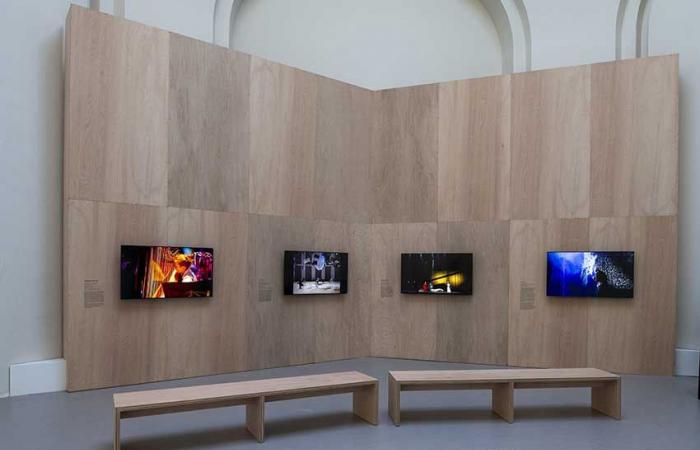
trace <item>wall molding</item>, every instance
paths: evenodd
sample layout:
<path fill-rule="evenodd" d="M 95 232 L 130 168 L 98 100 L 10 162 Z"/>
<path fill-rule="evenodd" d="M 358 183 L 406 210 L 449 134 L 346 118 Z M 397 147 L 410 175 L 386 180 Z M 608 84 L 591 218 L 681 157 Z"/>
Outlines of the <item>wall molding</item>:
<path fill-rule="evenodd" d="M 231 48 L 231 26 L 235 16 L 243 0 L 216 0 L 213 21 L 213 43 L 220 46 Z"/>
<path fill-rule="evenodd" d="M 651 0 L 620 0 L 617 14 L 615 51 L 617 60 L 631 58 L 649 56 L 648 48 L 649 36 L 649 15 L 651 7 Z"/>
<path fill-rule="evenodd" d="M 10 393 L 0 394 L 0 399 L 13 396 L 66 391 L 66 367 L 64 359 L 53 359 L 26 363 L 10 365 Z M 676 358 L 674 376 L 687 376 L 694 377 L 698 376 L 698 366 L 700 359 L 700 350 L 676 348 L 675 352 Z"/>
<path fill-rule="evenodd" d="M 90 0 L 90 8 L 101 12 L 113 15 L 117 17 L 124 18 L 125 16 L 125 0 Z"/>
<path fill-rule="evenodd" d="M 649 22 L 650 0 L 641 0 L 637 17 L 637 24 L 636 28 L 637 32 L 636 39 L 636 57 L 644 57 L 649 56 L 648 46 L 649 40 Z"/>
<path fill-rule="evenodd" d="M 66 391 L 66 360 L 61 358 L 24 363 L 10 364 L 10 396 L 15 396 L 62 391 Z"/>
<path fill-rule="evenodd" d="M 531 30 L 527 10 L 522 0 L 501 0 L 499 5 L 504 12 L 507 22 L 508 30 L 501 31 L 495 18 L 494 19 L 500 36 L 507 33 L 510 37 L 510 47 L 507 49 L 502 46 L 502 51 L 504 58 L 504 62 L 503 73 L 524 72 L 531 70 L 532 51 L 531 34 Z M 481 3 L 490 11 L 491 2 L 487 0 Z M 506 56 L 510 58 L 506 65 Z"/>
<path fill-rule="evenodd" d="M 675 352 L 675 369 L 674 374 L 677 376 L 699 376 L 700 350 L 685 349 L 677 348 Z"/>

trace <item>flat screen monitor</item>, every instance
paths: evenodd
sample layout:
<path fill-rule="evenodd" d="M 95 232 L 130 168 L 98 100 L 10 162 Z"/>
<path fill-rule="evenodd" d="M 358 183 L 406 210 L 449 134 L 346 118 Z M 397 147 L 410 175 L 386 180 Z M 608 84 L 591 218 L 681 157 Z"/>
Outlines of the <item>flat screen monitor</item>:
<path fill-rule="evenodd" d="M 154 299 L 211 297 L 213 293 L 214 255 L 213 248 L 161 246 L 146 246 L 122 245 L 120 266 L 121 276 L 121 299 Z"/>
<path fill-rule="evenodd" d="M 405 294 L 444 295 L 472 295 L 472 253 L 403 253 L 401 257 L 401 292 Z"/>
<path fill-rule="evenodd" d="M 628 251 L 560 251 L 547 253 L 547 296 L 568 297 L 597 297 L 620 298 L 633 298 L 634 292 L 634 252 Z"/>
<path fill-rule="evenodd" d="M 291 295 L 345 294 L 348 290 L 348 254 L 337 252 L 311 251 L 284 251 L 284 295 Z"/>

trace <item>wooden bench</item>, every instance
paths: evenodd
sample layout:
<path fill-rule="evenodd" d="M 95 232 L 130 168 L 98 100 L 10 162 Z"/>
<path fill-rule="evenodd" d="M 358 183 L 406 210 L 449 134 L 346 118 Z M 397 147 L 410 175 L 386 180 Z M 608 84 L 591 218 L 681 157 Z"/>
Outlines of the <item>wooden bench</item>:
<path fill-rule="evenodd" d="M 621 419 L 621 382 L 619 376 L 602 370 L 591 368 L 573 368 L 571 369 L 511 369 L 489 370 L 437 370 L 415 371 L 389 371 L 389 414 L 396 426 L 400 425 L 400 391 L 454 390 L 485 389 L 492 389 L 492 411 L 510 423 L 514 420 L 513 392 L 517 388 L 554 388 L 591 387 L 592 409 L 617 419 Z"/>
<path fill-rule="evenodd" d="M 264 439 L 264 408 L 265 402 L 347 393 L 353 393 L 353 414 L 374 425 L 378 424 L 378 380 L 359 372 L 354 371 L 283 378 L 277 378 L 177 388 L 121 393 L 113 395 L 115 424 L 114 449 L 120 450 L 120 423 L 122 419 L 238 405 L 246 405 L 246 428 L 261 443 Z"/>

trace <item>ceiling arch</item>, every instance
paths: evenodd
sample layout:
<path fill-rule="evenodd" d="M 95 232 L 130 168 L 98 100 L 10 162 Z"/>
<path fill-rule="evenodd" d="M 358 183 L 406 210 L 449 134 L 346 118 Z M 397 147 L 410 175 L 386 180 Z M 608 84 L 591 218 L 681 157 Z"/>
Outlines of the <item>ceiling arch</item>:
<path fill-rule="evenodd" d="M 502 73 L 506 73 L 527 71 L 531 69 L 531 39 L 530 26 L 526 8 L 522 0 L 500 0 L 496 1 L 484 0 L 479 0 L 490 16 L 497 31 L 502 53 Z M 244 0 L 216 0 L 214 19 L 214 43 L 223 46 L 232 48 L 233 24 Z"/>

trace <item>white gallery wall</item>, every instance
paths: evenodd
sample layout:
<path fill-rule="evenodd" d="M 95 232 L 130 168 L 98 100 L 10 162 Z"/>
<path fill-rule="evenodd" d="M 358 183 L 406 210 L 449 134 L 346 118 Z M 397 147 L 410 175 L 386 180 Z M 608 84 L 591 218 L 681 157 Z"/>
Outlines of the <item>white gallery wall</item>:
<path fill-rule="evenodd" d="M 0 6 L 0 397 L 9 393 L 9 363 L 57 358 L 62 355 L 62 224 L 61 213 L 62 191 L 63 82 L 62 69 L 63 27 L 69 0 L 2 0 Z"/>
<path fill-rule="evenodd" d="M 681 149 L 679 297 L 678 348 L 700 349 L 700 278 L 695 275 L 693 262 L 700 259 L 700 180 L 700 132 L 694 125 L 700 118 L 700 28 L 696 23 L 700 13 L 699 0 L 373 0 L 74 0 L 73 2 L 203 40 L 214 42 L 328 76 L 374 89 L 465 78 L 516 71 L 590 63 L 635 55 L 639 36 L 641 54 L 680 53 L 681 95 Z M 0 397 L 9 392 L 9 364 L 62 357 L 61 268 L 61 163 L 63 121 L 62 32 L 69 0 L 1 0 L 0 5 L 0 153 L 2 158 L 0 189 Z M 646 18 L 637 31 L 639 6 L 645 6 Z"/>
<path fill-rule="evenodd" d="M 479 0 L 440 0 L 437 8 L 435 2 L 422 0 L 341 1 L 315 0 L 294 1 L 284 0 L 245 0 L 240 4 L 230 31 L 230 44 L 232 48 L 370 89 L 380 89 L 428 83 L 444 80 L 502 74 L 501 49 L 498 33 L 489 13 Z"/>

